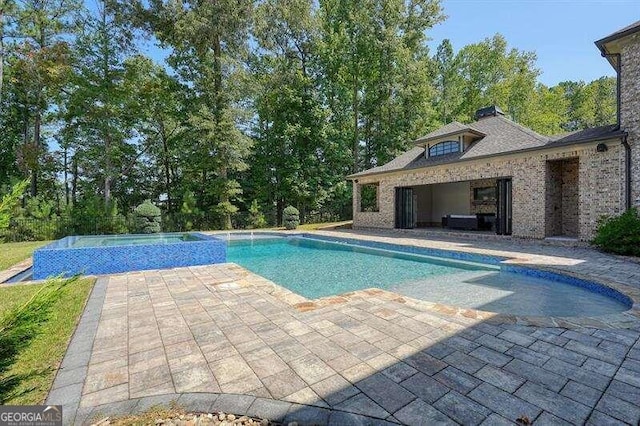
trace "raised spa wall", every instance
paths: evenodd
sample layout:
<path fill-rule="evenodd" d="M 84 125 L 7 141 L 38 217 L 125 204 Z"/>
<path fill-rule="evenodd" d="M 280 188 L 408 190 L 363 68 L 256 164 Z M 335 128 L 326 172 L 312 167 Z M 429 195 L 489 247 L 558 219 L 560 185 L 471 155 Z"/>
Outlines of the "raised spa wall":
<path fill-rule="evenodd" d="M 78 237 L 72 236 L 55 242 L 35 251 L 33 255 L 33 278 L 37 280 L 53 276 L 96 275 L 110 274 L 141 270 L 162 269 L 219 263 L 224 263 L 226 259 L 226 242 L 212 236 L 201 234 L 190 234 L 200 239 L 193 241 L 187 241 L 174 243 L 89 247 L 67 247 L 69 241 Z"/>

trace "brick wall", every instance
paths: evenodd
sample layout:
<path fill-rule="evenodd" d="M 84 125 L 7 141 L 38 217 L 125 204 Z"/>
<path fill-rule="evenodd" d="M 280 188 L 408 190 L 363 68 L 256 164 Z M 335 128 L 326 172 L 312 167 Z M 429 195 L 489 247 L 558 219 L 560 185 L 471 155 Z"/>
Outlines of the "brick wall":
<path fill-rule="evenodd" d="M 526 154 L 501 156 L 490 159 L 478 160 L 376 176 L 360 177 L 358 184 L 354 185 L 354 227 L 394 228 L 394 200 L 396 187 L 411 186 L 482 179 L 495 179 L 501 177 L 513 177 L 513 235 L 528 238 L 544 238 L 546 234 L 547 210 L 546 179 L 547 161 L 575 158 L 578 166 L 578 235 L 581 240 L 592 239 L 600 217 L 620 214 L 624 206 L 624 187 L 623 183 L 624 151 L 619 140 L 607 141 L 608 151 L 600 153 L 596 152 L 595 144 L 586 144 L 579 147 L 534 152 Z M 358 213 L 360 184 L 379 182 L 379 192 L 380 212 Z"/>
<path fill-rule="evenodd" d="M 621 41 L 622 46 L 621 53 L 621 125 L 622 129 L 628 132 L 628 141 L 632 148 L 632 203 L 637 206 L 640 206 L 640 34 L 637 33 Z"/>

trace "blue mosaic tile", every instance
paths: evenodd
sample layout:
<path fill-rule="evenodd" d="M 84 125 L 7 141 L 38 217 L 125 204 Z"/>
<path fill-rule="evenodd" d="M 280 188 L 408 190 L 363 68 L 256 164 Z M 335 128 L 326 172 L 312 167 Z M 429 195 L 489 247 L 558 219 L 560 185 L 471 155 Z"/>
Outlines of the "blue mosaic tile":
<path fill-rule="evenodd" d="M 136 236 L 67 237 L 57 241 L 35 251 L 33 255 L 33 279 L 44 279 L 51 276 L 71 276 L 79 274 L 97 275 L 118 273 L 138 270 L 161 269 L 220 263 L 226 262 L 226 243 L 222 240 L 212 236 L 196 233 L 188 233 L 190 240 L 155 244 L 121 245 L 89 247 L 79 247 L 74 245 L 83 239 L 135 238 Z M 187 234 L 156 234 L 174 238 Z M 139 237 L 150 237 L 147 235 Z"/>
<path fill-rule="evenodd" d="M 568 275 L 550 271 L 514 265 L 501 265 L 501 270 L 505 272 L 514 273 L 548 280 L 576 286 L 604 295 L 619 301 L 630 308 L 634 304 L 630 297 L 610 287 L 584 279 Z"/>

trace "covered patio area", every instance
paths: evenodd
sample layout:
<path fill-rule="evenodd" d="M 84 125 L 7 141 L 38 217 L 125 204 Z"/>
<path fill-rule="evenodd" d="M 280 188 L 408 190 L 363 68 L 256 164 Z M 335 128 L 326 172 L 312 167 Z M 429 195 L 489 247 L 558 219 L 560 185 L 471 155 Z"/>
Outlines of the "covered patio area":
<path fill-rule="evenodd" d="M 511 180 L 507 178 L 491 178 L 454 182 L 411 186 L 396 188 L 395 211 L 395 227 L 402 229 L 439 229 L 449 231 L 468 231 L 492 234 L 511 234 Z"/>

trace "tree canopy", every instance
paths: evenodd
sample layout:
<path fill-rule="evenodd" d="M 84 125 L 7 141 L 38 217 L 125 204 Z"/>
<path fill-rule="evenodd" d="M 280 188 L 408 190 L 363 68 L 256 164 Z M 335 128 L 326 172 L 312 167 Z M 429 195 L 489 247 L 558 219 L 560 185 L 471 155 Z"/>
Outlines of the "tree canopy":
<path fill-rule="evenodd" d="M 351 191 L 345 175 L 387 162 L 411 146 L 410 141 L 451 121 L 469 122 L 478 108 L 498 104 L 512 119 L 539 132 L 550 135 L 615 122 L 615 78 L 603 77 L 592 82 L 566 81 L 552 87 L 540 83 L 535 53 L 513 48 L 501 34 L 461 47 L 444 40 L 431 52 L 427 43 L 431 28 L 445 19 L 440 0 L 212 0 L 99 0 L 90 9 L 80 0 L 0 0 L 0 187 L 5 194 L 18 181 L 29 180 L 30 211 L 54 216 L 127 213 L 146 199 L 153 200 L 167 215 L 205 221 L 212 227 L 254 226 L 258 223 L 282 223 L 283 209 L 290 204 L 299 210 L 301 221 L 350 217 Z M 144 50 L 149 41 L 168 51 L 166 62 L 159 63 Z"/>

